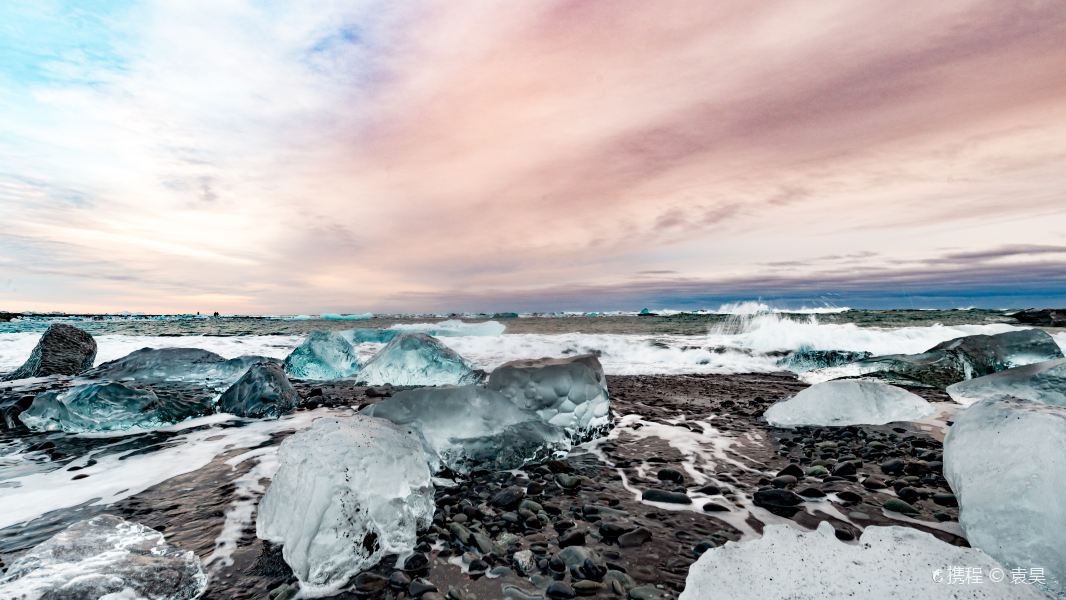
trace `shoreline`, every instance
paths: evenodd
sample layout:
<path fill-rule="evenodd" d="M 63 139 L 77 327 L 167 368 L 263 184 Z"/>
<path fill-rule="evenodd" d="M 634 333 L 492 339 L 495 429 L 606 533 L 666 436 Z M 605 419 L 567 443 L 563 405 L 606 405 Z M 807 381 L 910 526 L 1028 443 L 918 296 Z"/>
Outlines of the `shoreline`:
<path fill-rule="evenodd" d="M 958 509 L 938 503 L 933 494 L 951 494 L 940 470 L 938 436 L 919 423 L 784 430 L 771 428 L 759 419 L 767 406 L 806 387 L 791 374 L 608 376 L 615 426 L 608 436 L 574 449 L 567 458 L 513 472 L 475 473 L 451 487 L 437 486 L 434 525 L 419 535 L 420 545 L 404 571 L 387 560 L 357 577 L 339 598 L 391 598 L 394 585 L 420 577 L 436 586 L 442 598 L 542 598 L 551 584 L 562 598 L 569 592 L 602 597 L 675 598 L 684 585 L 689 566 L 705 548 L 759 535 L 764 524 L 790 522 L 810 530 L 823 520 L 831 521 L 840 539 L 853 539 L 867 525 L 900 525 L 924 530 L 952 544 L 967 545 L 957 528 Z M 227 465 L 238 457 L 276 447 L 287 434 L 278 433 L 262 444 L 221 453 L 205 467 L 160 483 L 110 506 L 67 509 L 0 532 L 5 550 L 0 559 L 9 564 L 16 546 L 30 547 L 74 519 L 106 511 L 163 531 L 169 541 L 208 560 L 227 526 L 230 543 L 237 543 L 227 558 L 206 564 L 212 579 L 203 598 L 263 598 L 273 591 L 283 593 L 295 581 L 276 547 L 256 538 L 252 507 L 266 486 L 246 475 L 260 464 L 255 459 Z M 342 383 L 295 382 L 306 410 L 329 406 L 339 411 L 372 403 L 385 390 Z M 884 504 L 905 495 L 916 512 L 908 515 L 886 511 Z M 592 573 L 561 565 L 558 556 L 592 560 Z M 944 402 L 948 397 L 938 390 L 911 388 L 931 402 Z M 800 468 L 798 480 L 776 479 L 792 462 Z M 899 458 L 901 473 L 885 473 L 881 463 Z M 496 500 L 504 489 L 520 496 L 519 501 Z M 803 474 L 819 464 L 830 472 L 817 477 Z M 759 489 L 779 489 L 763 498 L 754 497 Z M 516 563 L 531 569 L 531 575 L 519 575 Z M 560 555 L 563 545 L 577 548 Z"/>

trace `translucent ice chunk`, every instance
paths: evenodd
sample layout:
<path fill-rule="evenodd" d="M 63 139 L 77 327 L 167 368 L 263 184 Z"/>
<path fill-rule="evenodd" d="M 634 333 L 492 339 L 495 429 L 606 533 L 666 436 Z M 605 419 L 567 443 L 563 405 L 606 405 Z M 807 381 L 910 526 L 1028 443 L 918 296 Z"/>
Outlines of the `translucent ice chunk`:
<path fill-rule="evenodd" d="M 41 431 L 94 432 L 157 427 L 210 413 L 213 409 L 211 403 L 168 396 L 160 399 L 153 390 L 132 388 L 122 384 L 113 382 L 82 385 L 65 390 L 51 391 L 39 394 L 28 408 L 18 416 L 28 428 Z"/>
<path fill-rule="evenodd" d="M 877 381 L 855 380 L 836 380 L 817 384 L 801 391 L 792 398 L 776 403 L 764 413 L 769 424 L 776 427 L 819 426 L 837 426 L 857 424 L 883 424 L 896 421 L 915 421 L 931 416 L 936 411 L 926 400 L 903 389 Z"/>
<path fill-rule="evenodd" d="M 104 514 L 76 523 L 37 546 L 13 562 L 0 582 L 0 598 L 95 600 L 106 598 L 142 598 L 150 600 L 189 600 L 198 597 L 206 587 L 207 578 L 195 554 L 168 544 L 161 533 L 147 527 Z"/>
<path fill-rule="evenodd" d="M 355 374 L 361 367 L 355 350 L 343 334 L 337 332 L 321 331 L 313 331 L 284 361 L 285 372 L 293 378 L 311 380 L 330 380 L 343 378 Z"/>
<path fill-rule="evenodd" d="M 315 421 L 311 427 L 286 438 L 279 450 L 280 466 L 258 508 L 257 536 L 284 545 L 282 555 L 300 581 L 303 593 L 329 595 L 355 574 L 377 563 L 384 555 L 409 553 L 416 544 L 416 532 L 430 525 L 435 508 L 430 472 L 418 439 L 406 429 L 382 419 L 358 416 L 342 418 L 325 418 Z"/>
<path fill-rule="evenodd" d="M 436 339 L 427 335 L 418 333 L 401 334 L 392 340 L 365 364 L 359 375 L 358 379 L 369 385 L 441 385 L 475 383 L 481 378 L 480 372 L 474 370 L 455 352 Z"/>
<path fill-rule="evenodd" d="M 276 418 L 295 409 L 300 402 L 300 398 L 279 364 L 271 362 L 253 364 L 243 376 L 220 396 L 218 406 L 219 411 L 246 417 L 269 417 Z"/>
<path fill-rule="evenodd" d="M 578 441 L 584 441 L 595 436 L 596 431 L 605 428 L 609 421 L 610 402 L 604 371 L 597 357 L 588 354 L 571 357 L 513 361 L 496 368 L 489 377 L 486 386 L 497 391 L 521 408 L 535 412 L 546 422 L 564 428 Z"/>
<path fill-rule="evenodd" d="M 957 497 L 960 507 L 960 522 L 971 545 L 984 551 L 1009 567 L 1022 569 L 1043 568 L 1051 589 L 1066 594 L 1066 545 L 1061 540 L 1066 527 L 1066 501 L 1063 494 L 1063 483 L 1066 479 L 1066 408 L 1014 398 L 998 398 L 980 401 L 958 412 L 944 442 L 944 473 Z"/>
<path fill-rule="evenodd" d="M 959 404 L 968 405 L 982 399 L 1007 396 L 1066 407 L 1066 359 L 1061 359 L 1022 366 L 951 385 L 947 389 L 948 394 Z"/>
<path fill-rule="evenodd" d="M 796 373 L 817 369 L 835 367 L 868 358 L 872 355 L 868 352 L 837 350 L 818 350 L 808 347 L 803 347 L 777 361 L 777 365 Z"/>
<path fill-rule="evenodd" d="M 569 450 L 570 442 L 564 429 L 542 422 L 536 414 L 519 408 L 497 392 L 478 386 L 469 385 L 458 387 L 421 388 L 401 392 L 362 410 L 363 414 L 387 419 L 400 425 L 409 426 L 419 433 L 434 471 L 446 466 L 457 472 L 464 473 L 479 468 L 507 469 L 518 468 L 529 463 L 539 462 Z"/>
<path fill-rule="evenodd" d="M 1005 570 L 981 550 L 950 545 L 925 532 L 910 528 L 867 526 L 856 545 L 837 540 L 832 524 L 823 520 L 814 532 L 805 532 L 788 525 L 767 525 L 760 539 L 740 543 L 731 541 L 707 551 L 691 566 L 680 600 L 705 600 L 713 598 L 744 600 L 803 600 L 851 598 L 870 600 L 881 600 L 950 598 L 980 600 L 1036 600 L 1044 597 L 1029 585 L 1013 584 L 1008 576 L 993 582 L 988 574 L 994 569 L 1005 576 Z M 982 583 L 965 585 L 948 579 L 951 567 L 974 568 L 983 574 Z"/>
<path fill-rule="evenodd" d="M 1039 329 L 1026 329 L 991 335 L 975 335 L 952 339 L 937 345 L 923 353 L 914 355 L 892 355 L 876 357 L 856 362 L 860 373 L 896 382 L 942 387 L 971 378 L 983 376 L 1010 368 L 1063 357 L 1061 349 L 1050 335 Z"/>
<path fill-rule="evenodd" d="M 260 362 L 277 362 L 276 359 L 256 356 L 242 356 L 227 360 L 215 353 L 195 348 L 143 348 L 118 359 L 104 363 L 84 373 L 85 377 L 123 381 L 153 382 L 176 381 L 195 381 L 226 385 L 236 380 L 253 364 Z"/>

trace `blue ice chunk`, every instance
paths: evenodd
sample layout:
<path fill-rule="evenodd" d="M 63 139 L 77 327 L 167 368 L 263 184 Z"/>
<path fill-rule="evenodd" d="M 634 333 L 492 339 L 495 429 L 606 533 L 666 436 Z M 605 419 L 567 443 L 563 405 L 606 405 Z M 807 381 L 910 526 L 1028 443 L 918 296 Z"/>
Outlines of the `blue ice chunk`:
<path fill-rule="evenodd" d="M 359 375 L 359 380 L 369 385 L 449 385 L 473 383 L 479 382 L 483 375 L 481 371 L 474 370 L 462 357 L 435 338 L 421 333 L 405 333 L 393 339 L 364 365 Z"/>
<path fill-rule="evenodd" d="M 218 406 L 219 411 L 246 417 L 267 417 L 274 418 L 293 411 L 300 402 L 300 398 L 279 364 L 271 362 L 253 364 L 243 376 L 220 396 Z"/>
<path fill-rule="evenodd" d="M 310 380 L 333 380 L 351 376 L 359 371 L 360 363 L 357 355 L 353 347 L 343 334 L 337 332 L 321 331 L 313 331 L 284 361 L 284 369 L 287 374 L 295 378 Z"/>
<path fill-rule="evenodd" d="M 123 430 L 133 428 L 153 428 L 208 414 L 213 410 L 210 402 L 168 396 L 161 399 L 153 390 L 133 388 L 120 383 L 109 382 L 83 385 L 64 390 L 46 392 L 37 396 L 27 410 L 19 414 L 19 418 L 28 428 L 40 431 L 92 432 Z"/>

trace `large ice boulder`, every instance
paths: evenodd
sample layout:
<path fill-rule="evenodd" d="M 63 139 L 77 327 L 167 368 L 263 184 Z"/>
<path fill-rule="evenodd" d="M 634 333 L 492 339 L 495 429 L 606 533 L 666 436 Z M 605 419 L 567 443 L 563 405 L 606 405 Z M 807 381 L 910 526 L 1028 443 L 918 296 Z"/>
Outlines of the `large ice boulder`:
<path fill-rule="evenodd" d="M 287 374 L 297 379 L 314 380 L 330 380 L 339 379 L 353 375 L 359 371 L 360 364 L 356 351 L 347 338 L 342 333 L 327 331 L 312 331 L 301 344 L 288 355 L 284 361 L 284 369 Z"/>
<path fill-rule="evenodd" d="M 957 382 L 990 374 L 1010 368 L 1064 357 L 1061 350 L 1050 334 L 1038 329 L 1025 329 L 990 335 L 972 335 L 946 341 L 920 354 L 879 356 L 855 362 L 858 372 L 866 376 L 875 376 L 892 382 L 931 386 L 942 388 Z"/>
<path fill-rule="evenodd" d="M 142 525 L 105 514 L 72 525 L 13 561 L 0 581 L 0 598 L 52 600 L 99 600 L 103 599 L 190 600 L 200 596 L 207 584 L 207 577 L 196 555 L 167 543 L 163 534 Z"/>
<path fill-rule="evenodd" d="M 935 414 L 933 406 L 921 397 L 900 388 L 877 381 L 859 380 L 834 380 L 813 385 L 801 391 L 791 398 L 777 403 L 770 407 L 764 415 L 770 425 L 777 427 L 820 426 L 839 426 L 861 424 L 882 424 L 898 421 L 916 421 Z"/>
<path fill-rule="evenodd" d="M 856 545 L 836 539 L 834 526 L 823 520 L 815 531 L 805 532 L 793 526 L 776 524 L 765 526 L 762 538 L 744 542 L 729 542 L 705 552 L 690 568 L 680 600 L 707 600 L 714 598 L 737 600 L 813 600 L 851 598 L 869 600 L 927 599 L 984 600 L 1036 600 L 1044 597 L 1030 585 L 1014 584 L 1001 566 L 981 550 L 950 545 L 923 531 L 897 526 L 870 526 L 865 529 Z M 983 574 L 981 583 L 965 583 L 951 579 L 952 568 L 973 569 Z M 989 575 L 995 569 L 1005 576 L 994 582 Z"/>
<path fill-rule="evenodd" d="M 357 379 L 369 385 L 458 385 L 478 382 L 481 378 L 481 372 L 473 369 L 462 357 L 435 338 L 421 333 L 405 333 L 394 338 L 365 364 Z"/>
<path fill-rule="evenodd" d="M 92 367 L 97 351 L 97 344 L 90 334 L 82 330 L 66 324 L 51 324 L 41 337 L 24 364 L 14 371 L 4 376 L 2 380 L 11 380 L 52 375 L 76 375 Z"/>
<path fill-rule="evenodd" d="M 500 470 L 519 468 L 526 464 L 540 462 L 570 450 L 571 443 L 565 430 L 542 421 L 537 414 L 518 407 L 496 391 L 473 385 L 406 390 L 363 409 L 362 414 L 387 419 L 397 424 L 410 427 L 419 434 L 426 451 L 427 457 L 435 472 L 444 466 L 463 474 L 481 467 Z"/>
<path fill-rule="evenodd" d="M 415 548 L 417 532 L 431 524 L 435 506 L 431 475 L 418 439 L 405 428 L 381 419 L 362 416 L 317 419 L 310 427 L 287 438 L 279 448 L 280 465 L 259 505 L 256 526 L 258 537 L 283 545 L 282 555 L 300 581 L 303 592 L 322 596 L 336 590 L 355 574 L 376 564 L 385 554 L 404 554 Z"/>
<path fill-rule="evenodd" d="M 1009 567 L 1026 569 L 1043 568 L 1052 590 L 1066 594 L 1066 545 L 1062 542 L 1066 528 L 1066 496 L 1063 492 L 1066 475 L 1066 408 L 1012 398 L 996 398 L 978 402 L 958 413 L 944 443 L 944 473 L 960 504 L 960 522 L 971 545 L 984 551 Z"/>
<path fill-rule="evenodd" d="M 215 353 L 197 348 L 143 348 L 118 359 L 104 363 L 84 373 L 86 377 L 119 381 L 131 381 L 148 383 L 165 382 L 197 382 L 225 386 L 239 378 L 251 365 L 261 362 L 279 362 L 271 358 L 247 355 L 227 360 Z"/>
<path fill-rule="evenodd" d="M 566 429 L 576 441 L 585 441 L 609 425 L 610 400 L 603 368 L 595 354 L 588 354 L 570 357 L 512 361 L 498 367 L 490 375 L 485 386 L 498 392 L 521 408 L 535 412 L 546 422 Z"/>
<path fill-rule="evenodd" d="M 1007 396 L 1066 407 L 1066 358 L 1013 368 L 993 374 L 953 384 L 947 388 L 948 394 L 959 404 L 968 405 L 980 400 L 1002 396 Z"/>
<path fill-rule="evenodd" d="M 83 384 L 69 389 L 45 392 L 36 396 L 28 408 L 17 416 L 28 428 L 39 431 L 94 432 L 124 430 L 132 428 L 154 428 L 211 413 L 213 409 L 210 403 L 176 396 L 159 397 L 153 390 L 133 388 L 117 382 Z"/>
<path fill-rule="evenodd" d="M 267 417 L 276 418 L 283 414 L 291 412 L 299 405 L 301 398 L 278 363 L 258 363 L 251 366 L 244 375 L 221 395 L 218 402 L 218 410 L 239 416 L 256 418 Z"/>

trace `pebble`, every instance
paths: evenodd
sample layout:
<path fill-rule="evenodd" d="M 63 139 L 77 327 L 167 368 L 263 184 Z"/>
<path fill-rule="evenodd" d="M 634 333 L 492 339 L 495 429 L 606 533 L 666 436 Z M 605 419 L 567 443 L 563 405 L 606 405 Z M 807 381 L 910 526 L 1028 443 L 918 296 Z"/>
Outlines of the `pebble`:
<path fill-rule="evenodd" d="M 653 488 L 645 490 L 642 494 L 642 499 L 646 501 L 650 501 L 677 504 L 691 504 L 692 500 L 684 493 L 662 490 Z"/>
<path fill-rule="evenodd" d="M 647 528 L 638 528 L 618 536 L 619 547 L 634 547 L 642 545 L 652 539 L 652 534 Z"/>

